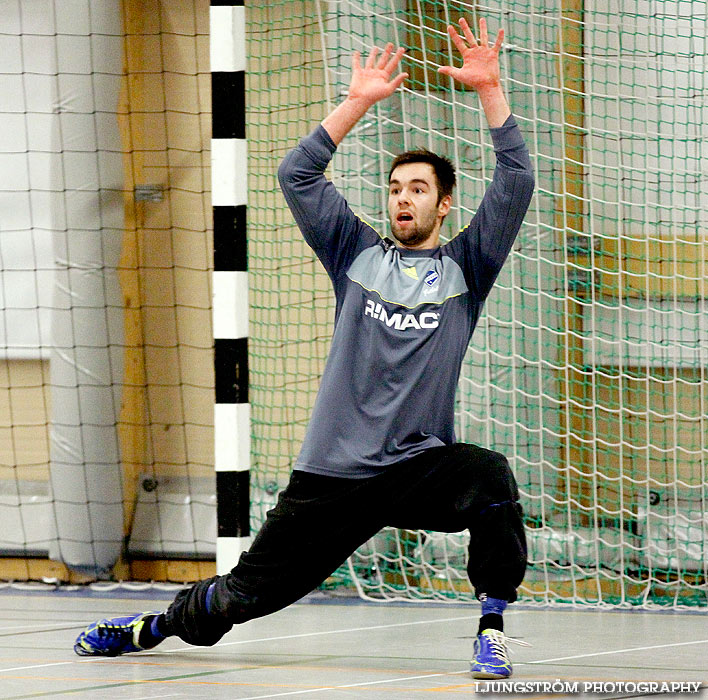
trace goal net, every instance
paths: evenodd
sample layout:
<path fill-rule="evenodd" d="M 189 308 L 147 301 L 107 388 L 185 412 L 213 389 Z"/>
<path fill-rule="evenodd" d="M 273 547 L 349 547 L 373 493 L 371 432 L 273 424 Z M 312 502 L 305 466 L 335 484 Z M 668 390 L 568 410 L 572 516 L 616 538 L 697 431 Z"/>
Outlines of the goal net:
<path fill-rule="evenodd" d="M 346 93 L 351 52 L 391 41 L 408 49 L 402 68 L 412 76 L 397 96 L 375 107 L 338 149 L 329 174 L 353 208 L 387 235 L 385 172 L 394 154 L 419 145 L 448 155 L 457 166 L 459 185 L 446 236 L 450 239 L 474 213 L 495 166 L 491 142 L 476 95 L 436 73 L 439 66 L 457 60 L 445 28 L 464 14 L 475 24 L 484 15 L 492 32 L 503 26 L 507 35 L 501 59 L 504 87 L 530 149 L 537 180 L 536 193 L 514 249 L 488 301 L 466 357 L 457 397 L 457 438 L 504 452 L 513 464 L 525 507 L 530 566 L 521 596 L 529 601 L 604 604 L 705 605 L 708 538 L 708 318 L 706 306 L 708 262 L 708 186 L 704 164 L 708 41 L 708 3 L 671 0 L 572 0 L 470 3 L 457 1 L 387 0 L 301 2 L 292 0 L 250 9 L 249 39 L 250 267 L 254 281 L 252 308 L 253 516 L 258 523 L 285 482 L 300 445 L 328 347 L 334 308 L 328 280 L 301 238 L 274 187 L 277 162 Z M 331 582 L 353 584 L 361 595 L 374 599 L 471 600 L 465 573 L 468 536 L 389 529 L 362 546 Z"/>

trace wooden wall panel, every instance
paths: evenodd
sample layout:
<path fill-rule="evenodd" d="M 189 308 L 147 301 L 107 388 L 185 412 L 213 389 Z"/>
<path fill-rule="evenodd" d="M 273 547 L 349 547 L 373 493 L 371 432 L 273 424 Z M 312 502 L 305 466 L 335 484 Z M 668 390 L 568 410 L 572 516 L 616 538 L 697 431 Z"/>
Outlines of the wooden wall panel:
<path fill-rule="evenodd" d="M 46 480 L 48 476 L 49 454 L 49 409 L 50 403 L 49 362 L 40 360 L 0 360 L 0 480 Z"/>
<path fill-rule="evenodd" d="M 125 200 L 130 229 L 126 237 L 126 264 L 124 289 L 131 285 L 139 309 L 140 347 L 133 348 L 143 361 L 131 366 L 132 374 L 125 379 L 136 389 L 132 405 L 124 407 L 125 438 L 136 446 L 133 463 L 126 465 L 126 481 L 134 483 L 138 471 L 185 471 L 193 475 L 211 475 L 213 468 L 213 381 L 211 319 L 211 269 L 212 251 L 210 173 L 210 145 L 209 3 L 205 0 L 128 0 L 124 3 L 126 38 L 126 95 L 122 130 L 126 153 L 126 189 L 130 194 L 136 184 L 155 184 L 163 188 L 163 202 L 134 202 L 130 196 Z M 142 400 L 136 398 L 142 388 Z"/>
<path fill-rule="evenodd" d="M 645 238 L 602 237 L 592 260 L 595 273 L 594 281 L 597 293 L 612 297 L 662 299 L 685 299 L 692 300 L 708 297 L 708 235 L 691 239 L 676 239 L 668 232 L 655 231 L 647 234 Z"/>

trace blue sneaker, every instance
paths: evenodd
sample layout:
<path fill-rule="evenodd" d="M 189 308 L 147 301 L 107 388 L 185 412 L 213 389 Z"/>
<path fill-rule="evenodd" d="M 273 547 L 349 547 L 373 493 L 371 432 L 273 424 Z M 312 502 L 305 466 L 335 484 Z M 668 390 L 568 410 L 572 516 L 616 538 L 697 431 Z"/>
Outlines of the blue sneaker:
<path fill-rule="evenodd" d="M 75 654 L 82 656 L 117 656 L 128 653 L 142 651 L 147 649 L 138 643 L 140 633 L 145 623 L 150 624 L 150 618 L 161 613 L 153 611 L 125 617 L 116 617 L 101 620 L 90 625 L 77 637 L 74 646 Z"/>
<path fill-rule="evenodd" d="M 474 648 L 474 658 L 471 664 L 471 672 L 474 679 L 502 679 L 509 678 L 512 674 L 512 665 L 510 661 L 507 646 L 507 639 L 503 632 L 493 629 L 486 629 L 476 637 Z"/>

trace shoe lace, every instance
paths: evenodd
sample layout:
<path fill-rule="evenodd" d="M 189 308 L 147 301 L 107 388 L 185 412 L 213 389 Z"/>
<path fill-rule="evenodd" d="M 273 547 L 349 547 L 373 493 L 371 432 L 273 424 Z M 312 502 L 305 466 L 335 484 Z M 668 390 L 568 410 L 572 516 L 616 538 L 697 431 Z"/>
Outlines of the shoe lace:
<path fill-rule="evenodd" d="M 125 626 L 116 625 L 109 623 L 104 623 L 97 626 L 97 631 L 98 635 L 109 643 L 125 643 L 127 640 L 132 642 L 133 634 L 133 629 Z"/>
<path fill-rule="evenodd" d="M 507 647 L 508 642 L 521 646 L 531 647 L 529 643 L 519 639 L 511 637 L 507 637 L 504 633 L 497 630 L 488 630 L 485 635 L 493 653 L 501 658 L 505 661 L 509 662 L 509 651 Z"/>

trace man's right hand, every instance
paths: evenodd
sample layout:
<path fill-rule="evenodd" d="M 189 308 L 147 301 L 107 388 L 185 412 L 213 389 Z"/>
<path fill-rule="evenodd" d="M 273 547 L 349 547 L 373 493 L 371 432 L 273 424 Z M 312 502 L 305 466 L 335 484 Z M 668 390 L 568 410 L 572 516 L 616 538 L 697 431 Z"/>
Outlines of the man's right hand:
<path fill-rule="evenodd" d="M 346 100 L 341 103 L 321 122 L 336 146 L 345 136 L 373 104 L 392 95 L 408 76 L 406 72 L 391 78 L 405 51 L 401 47 L 393 54 L 393 44 L 389 43 L 378 58 L 379 48 L 374 48 L 369 55 L 364 66 L 361 66 L 361 58 L 359 52 L 354 53 L 352 59 L 352 77 Z"/>
<path fill-rule="evenodd" d="M 393 43 L 388 43 L 377 62 L 379 49 L 375 46 L 370 53 L 363 68 L 359 51 L 355 51 L 352 57 L 352 76 L 348 94 L 348 99 L 358 100 L 369 107 L 379 101 L 392 95 L 409 75 L 403 72 L 392 79 L 393 73 L 399 64 L 405 50 L 401 47 L 393 54 Z"/>

